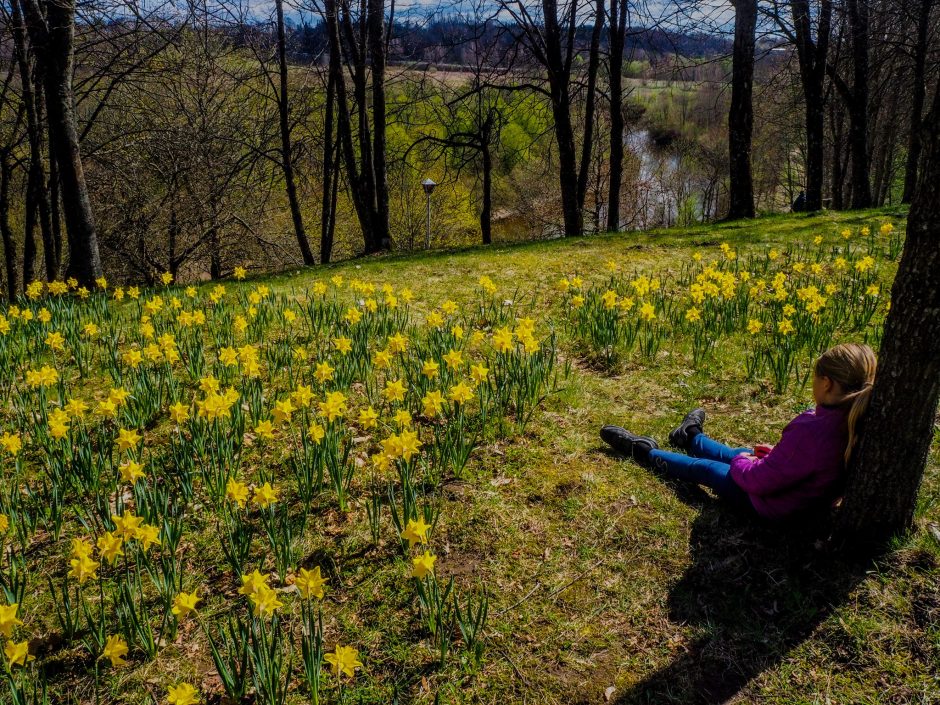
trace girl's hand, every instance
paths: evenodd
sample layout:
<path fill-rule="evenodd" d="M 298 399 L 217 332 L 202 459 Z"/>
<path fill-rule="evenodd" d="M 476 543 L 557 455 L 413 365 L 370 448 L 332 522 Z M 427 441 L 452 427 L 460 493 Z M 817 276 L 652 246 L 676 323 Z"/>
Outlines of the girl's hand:
<path fill-rule="evenodd" d="M 754 455 L 758 458 L 762 458 L 769 454 L 772 451 L 773 447 L 772 445 L 764 444 L 757 444 L 754 448 Z"/>

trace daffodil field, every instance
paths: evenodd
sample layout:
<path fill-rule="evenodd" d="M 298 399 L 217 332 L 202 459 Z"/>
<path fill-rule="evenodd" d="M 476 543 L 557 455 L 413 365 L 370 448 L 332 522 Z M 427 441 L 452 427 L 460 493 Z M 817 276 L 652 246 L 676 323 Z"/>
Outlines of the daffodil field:
<path fill-rule="evenodd" d="M 453 483 L 474 485 L 479 453 L 526 438 L 581 364 L 609 375 L 629 364 L 656 365 L 666 353 L 703 372 L 725 346 L 744 346 L 742 378 L 780 394 L 804 389 L 815 356 L 838 338 L 865 339 L 875 345 L 888 303 L 885 271 L 900 254 L 902 234 L 885 218 L 860 227 L 821 230 L 812 240 L 771 248 L 708 246 L 653 270 L 636 271 L 628 253 L 561 276 L 536 291 L 500 278 L 499 269 L 475 274 L 460 297 L 422 296 L 419 280 L 409 286 L 325 270 L 289 287 L 248 280 L 240 267 L 229 282 L 177 287 L 168 274 L 154 290 L 99 281 L 92 291 L 69 282 L 33 283 L 21 300 L 5 305 L 0 316 L 0 383 L 4 398 L 0 439 L 0 630 L 7 701 L 20 705 L 50 702 L 122 702 L 123 675 L 139 672 L 130 702 L 195 703 L 391 702 L 388 689 L 371 676 L 387 657 L 372 638 L 359 640 L 346 609 L 345 580 L 319 539 L 355 533 L 366 566 L 393 566 L 407 602 L 408 637 L 428 669 L 471 682 L 502 656 L 487 647 L 499 620 L 511 619 L 513 604 L 483 572 L 469 577 L 442 570 L 437 557 L 450 550 L 445 517 L 459 515 L 461 499 L 442 490 Z M 204 680 L 160 668 L 167 645 L 200 653 L 212 674 Z"/>
<path fill-rule="evenodd" d="M 783 393 L 791 383 L 806 385 L 816 356 L 830 346 L 837 332 L 854 333 L 877 347 L 881 325 L 871 325 L 880 304 L 883 314 L 890 304 L 882 295 L 876 260 L 893 261 L 899 256 L 902 242 L 892 223 L 886 221 L 877 228 L 843 229 L 837 238 L 815 235 L 811 246 L 792 246 L 783 251 L 774 248 L 741 256 L 727 243 L 720 244 L 720 258 L 704 263 L 701 253 L 693 254 L 691 261 L 657 275 L 624 276 L 617 261 L 609 261 L 606 266 L 612 273 L 607 281 L 586 287 L 581 277 L 563 278 L 557 282 L 573 315 L 569 327 L 588 355 L 608 367 L 634 353 L 652 362 L 665 342 L 681 334 L 691 339 L 693 367 L 707 365 L 710 352 L 724 336 L 747 331 L 747 378 L 770 377 L 776 392 Z"/>

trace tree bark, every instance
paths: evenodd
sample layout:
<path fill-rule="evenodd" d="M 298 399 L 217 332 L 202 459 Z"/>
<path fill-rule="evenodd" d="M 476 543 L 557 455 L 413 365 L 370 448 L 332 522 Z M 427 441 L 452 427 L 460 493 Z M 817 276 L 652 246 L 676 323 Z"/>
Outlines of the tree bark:
<path fill-rule="evenodd" d="M 354 207 L 362 230 L 366 252 L 370 251 L 373 236 L 371 198 L 366 179 L 360 172 L 352 136 L 352 121 L 348 101 L 343 68 L 343 54 L 340 33 L 340 18 L 337 0 L 324 0 L 325 23 L 329 37 L 329 50 L 331 54 L 330 70 L 334 80 L 335 96 L 335 105 L 337 116 L 337 138 L 339 142 Z M 336 61 L 331 60 L 333 55 L 337 57 Z"/>
<path fill-rule="evenodd" d="M 609 52 L 610 152 L 607 222 L 606 227 L 608 231 L 615 232 L 620 231 L 620 201 L 623 170 L 624 144 L 624 130 L 622 74 L 623 55 L 627 18 L 627 0 L 610 0 Z"/>
<path fill-rule="evenodd" d="M 869 61 L 869 32 L 870 26 L 868 0 L 846 0 L 850 29 L 852 38 L 853 84 L 848 108 L 850 117 L 849 138 L 851 154 L 851 208 L 856 209 L 869 208 L 872 204 L 872 199 L 869 175 L 870 160 L 868 137 Z"/>
<path fill-rule="evenodd" d="M 482 205 L 480 217 L 480 223 L 483 245 L 489 245 L 492 241 L 491 225 L 492 197 L 492 157 L 490 148 L 491 124 L 491 117 L 489 117 L 483 127 L 481 135 L 482 169 Z"/>
<path fill-rule="evenodd" d="M 18 294 L 18 276 L 16 244 L 9 221 L 9 191 L 12 174 L 9 151 L 5 149 L 0 154 L 0 234 L 3 244 L 7 294 L 8 300 L 12 302 Z"/>
<path fill-rule="evenodd" d="M 940 93 L 938 89 L 930 113 L 923 123 L 921 138 L 923 142 L 923 169 L 919 175 L 908 219 L 906 242 L 892 290 L 892 306 L 886 321 L 879 357 L 878 372 L 859 445 L 849 468 L 844 499 L 836 520 L 836 536 L 865 545 L 880 544 L 894 535 L 906 533 L 912 528 L 916 501 L 932 439 L 940 388 Z"/>
<path fill-rule="evenodd" d="M 926 97 L 926 66 L 929 22 L 933 0 L 919 0 L 913 4 L 919 7 L 917 18 L 917 36 L 914 49 L 914 58 L 908 150 L 905 173 L 904 191 L 902 197 L 902 203 L 910 203 L 916 187 L 918 167 L 921 150 L 920 124 Z"/>
<path fill-rule="evenodd" d="M 587 88 L 586 93 L 582 147 L 577 186 L 578 202 L 579 211 L 583 213 L 585 204 L 588 179 L 594 141 L 595 101 L 600 52 L 600 40 L 604 22 L 604 0 L 596 0 L 588 62 Z"/>
<path fill-rule="evenodd" d="M 60 265 L 61 246 L 57 249 L 51 219 L 51 205 L 46 179 L 45 166 L 46 154 L 44 134 L 45 133 L 41 82 L 34 72 L 35 62 L 30 58 L 29 46 L 18 0 L 13 0 L 11 4 L 12 33 L 14 40 L 14 46 L 21 82 L 22 100 L 26 115 L 27 132 L 30 149 L 29 181 L 34 189 L 33 196 L 42 240 L 47 282 L 57 278 Z"/>
<path fill-rule="evenodd" d="M 32 177 L 32 172 L 28 173 L 27 180 L 24 219 L 24 233 L 22 279 L 22 284 L 24 291 L 27 285 L 36 280 L 36 261 L 37 249 L 35 235 L 36 214 L 35 183 Z"/>
<path fill-rule="evenodd" d="M 825 100 L 824 85 L 830 35 L 832 6 L 831 0 L 821 0 L 819 8 L 816 42 L 812 36 L 809 0 L 792 0 L 791 6 L 805 105 L 806 159 L 805 192 L 807 211 L 821 211 L 824 175 L 824 132 Z"/>
<path fill-rule="evenodd" d="M 730 174 L 728 219 L 751 218 L 755 215 L 751 161 L 753 122 L 753 78 L 755 58 L 755 38 L 757 14 L 757 0 L 733 0 L 735 12 L 735 29 L 733 49 L 731 104 L 729 115 L 729 159 Z"/>
<path fill-rule="evenodd" d="M 841 211 L 844 207 L 844 185 L 845 177 L 843 165 L 844 132 L 843 128 L 844 120 L 839 101 L 830 101 L 830 123 L 832 135 L 832 147 L 830 177 L 831 209 Z"/>
<path fill-rule="evenodd" d="M 43 79 L 52 158 L 56 160 L 61 186 L 61 194 L 69 247 L 69 261 L 66 274 L 85 286 L 91 286 L 102 273 L 95 223 L 82 162 L 74 112 L 72 82 L 75 0 L 47 0 L 40 6 L 41 0 L 22 0 L 27 29 L 36 54 L 38 68 Z"/>
<path fill-rule="evenodd" d="M 55 159 L 50 158 L 49 163 L 48 190 L 50 206 L 50 216 L 52 232 L 53 244 L 60 270 L 63 257 L 62 210 L 62 202 L 58 168 Z"/>
<path fill-rule="evenodd" d="M 370 59 L 372 98 L 372 136 L 373 140 L 372 157 L 373 180 L 375 192 L 374 216 L 373 225 L 375 229 L 373 241 L 377 251 L 390 249 L 389 212 L 389 194 L 387 181 L 386 114 L 385 80 L 386 60 L 386 35 L 384 17 L 384 0 L 368 0 L 368 44 Z"/>
<path fill-rule="evenodd" d="M 555 135 L 559 158 L 559 176 L 565 236 L 580 236 L 583 232 L 583 216 L 578 204 L 578 170 L 570 103 L 571 61 L 576 21 L 576 2 L 571 3 L 572 15 L 569 19 L 567 47 L 563 47 L 561 28 L 558 17 L 558 6 L 556 0 L 542 0 L 544 24 L 544 53 L 543 62 L 547 70 L 553 118 L 555 123 Z"/>
<path fill-rule="evenodd" d="M 333 62 L 338 61 L 338 57 L 331 52 L 329 58 L 330 65 L 325 100 L 324 135 L 323 146 L 323 171 L 321 201 L 321 228 L 320 263 L 325 264 L 330 262 L 333 244 L 333 218 L 335 211 L 331 208 L 332 196 L 338 176 L 334 168 L 334 139 L 335 125 L 334 113 L 335 91 Z"/>
<path fill-rule="evenodd" d="M 277 98 L 279 117 L 279 127 L 281 147 L 281 162 L 293 225 L 304 264 L 309 266 L 316 263 L 306 233 L 296 187 L 292 158 L 289 112 L 288 66 L 286 56 L 286 36 L 283 7 L 283 0 L 275 0 L 277 27 L 277 43 L 279 78 L 279 90 Z"/>

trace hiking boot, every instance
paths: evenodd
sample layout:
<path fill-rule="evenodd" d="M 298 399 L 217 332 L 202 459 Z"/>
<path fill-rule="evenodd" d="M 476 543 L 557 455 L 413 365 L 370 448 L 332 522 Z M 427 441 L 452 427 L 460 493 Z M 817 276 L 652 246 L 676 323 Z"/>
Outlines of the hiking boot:
<path fill-rule="evenodd" d="M 643 467 L 650 468 L 652 464 L 650 457 L 650 451 L 659 448 L 657 442 L 649 437 L 636 435 L 619 426 L 605 425 L 600 431 L 601 438 L 616 451 L 633 460 Z"/>
<path fill-rule="evenodd" d="M 692 439 L 697 433 L 702 433 L 706 415 L 704 409 L 700 408 L 696 408 L 685 416 L 680 425 L 671 432 L 668 437 L 669 443 L 673 446 L 683 450 L 687 450 Z"/>

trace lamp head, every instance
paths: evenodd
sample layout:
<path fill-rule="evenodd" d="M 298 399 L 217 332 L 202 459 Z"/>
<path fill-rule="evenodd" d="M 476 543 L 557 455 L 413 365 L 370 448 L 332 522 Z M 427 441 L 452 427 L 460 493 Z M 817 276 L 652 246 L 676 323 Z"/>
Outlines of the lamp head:
<path fill-rule="evenodd" d="M 427 178 L 422 182 L 422 186 L 426 194 L 430 196 L 437 184 L 429 178 Z"/>

